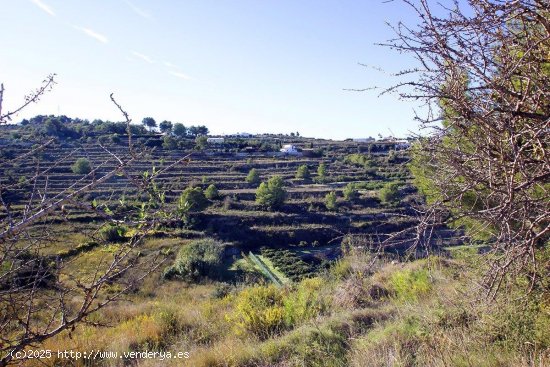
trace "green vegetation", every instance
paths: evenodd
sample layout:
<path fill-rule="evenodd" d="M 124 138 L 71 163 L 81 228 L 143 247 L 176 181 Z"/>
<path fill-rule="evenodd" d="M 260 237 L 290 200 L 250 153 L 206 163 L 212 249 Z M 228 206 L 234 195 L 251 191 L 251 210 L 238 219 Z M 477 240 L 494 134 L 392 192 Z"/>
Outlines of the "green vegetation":
<path fill-rule="evenodd" d="M 172 122 L 164 120 L 159 125 L 160 132 L 166 134 L 171 134 L 173 126 Z"/>
<path fill-rule="evenodd" d="M 363 154 L 354 153 L 354 154 L 347 155 L 344 159 L 344 162 L 365 168 L 369 168 L 373 165 L 371 159 L 367 156 Z"/>
<path fill-rule="evenodd" d="M 406 269 L 406 270 L 395 272 L 390 278 L 390 288 L 398 299 L 404 301 L 404 302 L 417 301 L 419 297 L 423 296 L 431 290 L 431 285 L 428 271 L 425 269 L 420 269 L 416 270 Z"/>
<path fill-rule="evenodd" d="M 379 199 L 384 203 L 392 204 L 399 200 L 399 183 L 395 182 L 389 182 L 382 187 L 379 192 Z"/>
<path fill-rule="evenodd" d="M 188 188 L 183 191 L 178 200 L 178 206 L 177 208 L 180 215 L 183 215 L 190 212 L 199 212 L 205 209 L 209 204 L 209 203 L 202 190 L 198 187 L 191 187 L 193 188 Z"/>
<path fill-rule="evenodd" d="M 175 123 L 173 126 L 172 130 L 172 134 L 176 136 L 181 138 L 185 136 L 186 136 L 187 130 L 185 126 L 183 124 L 179 123 Z"/>
<path fill-rule="evenodd" d="M 210 200 L 214 200 L 219 199 L 220 196 L 219 192 L 217 188 L 214 184 L 210 184 L 204 192 L 206 198 Z"/>
<path fill-rule="evenodd" d="M 100 235 L 102 239 L 108 242 L 120 242 L 125 240 L 128 229 L 126 227 L 118 225 L 113 225 L 109 224 L 103 227 L 102 227 L 100 231 Z"/>
<path fill-rule="evenodd" d="M 322 183 L 323 182 L 325 181 L 327 172 L 326 166 L 324 162 L 321 162 L 318 167 L 317 172 L 317 180 Z"/>
<path fill-rule="evenodd" d="M 142 124 L 151 131 L 156 127 L 157 127 L 157 124 L 154 118 L 150 117 L 146 117 L 142 119 Z"/>
<path fill-rule="evenodd" d="M 352 202 L 356 200 L 359 196 L 359 191 L 358 193 L 357 185 L 354 183 L 348 183 L 345 187 L 343 191 L 343 193 L 345 200 Z"/>
<path fill-rule="evenodd" d="M 212 239 L 201 239 L 182 246 L 173 265 L 167 268 L 164 273 L 164 279 L 183 279 L 197 281 L 205 277 L 214 278 L 220 275 L 220 266 L 222 262 L 224 250 L 225 246 L 221 243 Z"/>
<path fill-rule="evenodd" d="M 266 182 L 262 182 L 256 191 L 256 203 L 262 206 L 270 208 L 275 208 L 279 207 L 285 202 L 286 192 L 284 188 L 284 183 L 283 179 L 279 176 L 273 176 Z"/>
<path fill-rule="evenodd" d="M 188 350 L 190 358 L 159 363 L 195 366 L 302 366 L 306 367 L 421 366 L 550 366 L 550 246 L 549 241 L 548 126 L 550 81 L 548 7 L 544 1 L 509 2 L 485 0 L 471 1 L 472 15 L 462 16 L 460 9 L 450 10 L 450 20 L 432 17 L 428 6 L 413 7 L 421 17 L 419 30 L 399 27 L 392 47 L 411 52 L 421 61 L 420 80 L 405 83 L 414 98 L 429 95 L 427 103 L 442 110 L 435 133 L 416 140 L 411 153 L 396 139 L 373 143 L 302 138 L 299 134 L 224 138 L 224 144 L 207 144 L 207 128 L 163 121 L 158 135 L 153 117 L 143 119 L 142 126 L 98 120 L 92 122 L 60 116 L 37 116 L 18 125 L 4 124 L 0 130 L 0 149 L 1 225 L 9 240 L 2 240 L 0 271 L 0 300 L 2 341 L 30 340 L 24 347 L 46 350 L 162 352 Z M 48 333 L 67 317 L 71 319 L 81 305 L 106 306 L 60 333 Z M 51 360 L 30 359 L 13 363 L 59 366 L 86 364 L 84 360 L 63 360 L 54 354 Z M 159 361 L 107 360 L 94 360 L 97 365 L 155 365 Z M 299 145 L 300 156 L 273 154 L 283 142 Z M 45 197 L 55 199 L 76 194 L 72 201 L 28 208 Z M 129 145 L 133 165 L 121 166 L 118 153 Z M 149 263 L 151 274 L 137 286 L 132 285 Z M 19 229 L 33 213 L 46 213 L 40 220 Z M 86 158 L 67 161 L 76 148 L 86 152 Z M 101 278 L 102 270 L 110 266 L 116 271 L 107 278 Z M 442 218 L 460 229 L 456 231 L 439 222 Z M 100 286 L 88 286 L 93 279 L 106 279 Z M 272 178 L 260 184 L 259 170 Z M 317 175 L 312 183 L 309 167 L 317 167 Z M 90 172 L 98 166 L 97 176 L 76 177 Z M 147 150 L 134 156 L 132 145 Z M 418 212 L 430 213 L 430 217 L 418 218 Z M 111 301 L 124 290 L 124 299 Z M 104 180 L 99 179 L 104 172 L 113 172 Z M 128 273 L 117 271 L 133 264 Z M 0 346 L 4 353 L 14 348 Z M 433 247 L 437 256 L 426 252 Z"/>
<path fill-rule="evenodd" d="M 328 210 L 333 211 L 337 210 L 338 207 L 337 202 L 337 197 L 335 192 L 333 191 L 332 191 L 326 195 L 325 198 L 325 205 Z"/>
<path fill-rule="evenodd" d="M 234 325 L 235 334 L 240 335 L 254 335 L 263 340 L 274 336 L 322 313 L 327 306 L 322 298 L 318 294 L 322 286 L 321 279 L 306 279 L 290 292 L 273 286 L 258 286 L 245 289 L 235 298 L 235 310 L 227 319 Z"/>
<path fill-rule="evenodd" d="M 195 137 L 195 149 L 200 150 L 204 150 L 207 144 L 207 136 L 202 135 Z"/>
<path fill-rule="evenodd" d="M 285 276 L 294 281 L 300 281 L 301 279 L 313 276 L 316 269 L 310 264 L 306 263 L 298 256 L 294 253 L 286 249 L 280 249 L 262 248 L 261 254 L 272 262 L 276 269 L 285 275 Z"/>
<path fill-rule="evenodd" d="M 71 167 L 72 172 L 76 174 L 87 174 L 91 172 L 91 165 L 88 159 L 84 158 L 80 158 L 76 160 L 76 161 Z"/>
<path fill-rule="evenodd" d="M 298 179 L 302 179 L 306 180 L 310 178 L 311 176 L 308 166 L 304 164 L 304 165 L 299 166 L 296 173 L 296 178 Z"/>
<path fill-rule="evenodd" d="M 260 177 L 256 169 L 252 168 L 246 177 L 246 182 L 250 184 L 259 184 L 260 182 Z"/>

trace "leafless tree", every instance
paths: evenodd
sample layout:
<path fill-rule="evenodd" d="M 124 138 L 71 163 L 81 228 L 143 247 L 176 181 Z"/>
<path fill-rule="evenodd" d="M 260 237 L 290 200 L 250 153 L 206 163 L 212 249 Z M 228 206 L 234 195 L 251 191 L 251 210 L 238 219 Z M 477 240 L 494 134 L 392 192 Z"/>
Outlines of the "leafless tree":
<path fill-rule="evenodd" d="M 427 197 L 431 208 L 450 216 L 448 221 L 467 229 L 470 237 L 486 241 L 493 249 L 486 285 L 493 296 L 510 274 L 526 276 L 531 288 L 541 285 L 540 279 L 547 276 L 550 266 L 548 256 L 543 256 L 543 251 L 547 251 L 550 229 L 550 153 L 549 149 L 550 117 L 550 3 L 546 0 L 470 0 L 466 3 L 456 1 L 400 0 L 416 13 L 419 24 L 413 27 L 400 23 L 393 26 L 397 36 L 383 45 L 416 58 L 417 66 L 396 74 L 400 81 L 382 93 L 397 93 L 401 98 L 422 101 L 425 105 L 425 115 L 417 117 L 428 130 L 415 149 L 413 167 L 418 186 Z"/>
<path fill-rule="evenodd" d="M 164 258 L 159 252 L 151 251 L 144 253 L 140 247 L 146 235 L 160 224 L 170 219 L 171 211 L 167 208 L 164 191 L 157 181 L 158 177 L 175 166 L 186 162 L 188 157 L 184 157 L 161 169 L 143 165 L 151 152 L 135 146 L 130 127 L 131 119 L 111 95 L 112 101 L 124 116 L 127 128 L 128 146 L 124 149 L 114 150 L 100 143 L 96 144 L 104 151 L 105 161 L 93 163 L 91 171 L 79 178 L 67 182 L 61 189 L 53 190 L 50 181 L 59 167 L 87 154 L 85 146 L 72 148 L 69 152 L 48 163 L 41 156 L 56 142 L 50 138 L 45 141 L 33 141 L 32 148 L 17 153 L 13 159 L 2 161 L 4 173 L 8 168 L 14 171 L 15 179 L 0 181 L 0 367 L 16 360 L 17 352 L 35 346 L 65 330 L 72 330 L 78 323 L 87 322 L 87 316 L 111 303 L 133 288 L 162 263 Z M 89 200 L 86 195 L 101 188 L 108 191 L 110 181 L 125 179 L 128 184 L 128 197 L 140 198 L 139 205 L 112 205 L 112 201 L 97 202 Z M 27 96 L 21 106 L 9 112 L 2 112 L 4 86 L 0 86 L 0 126 L 4 125 L 29 104 L 36 102 L 55 84 L 54 75 L 49 75 L 39 89 Z M 65 223 L 71 231 L 82 231 L 88 240 L 77 247 L 54 253 L 48 250 L 55 243 L 63 240 L 54 223 Z M 75 270 L 84 260 L 85 250 L 95 247 L 108 249 L 94 259 L 95 272 L 82 274 Z M 132 234 L 116 245 L 109 245 L 101 235 L 106 227 L 116 231 L 123 226 Z M 85 229 L 73 225 L 69 213 L 73 209 L 99 219 L 96 224 L 87 225 Z M 33 162 L 34 172 L 32 177 L 23 176 L 19 169 L 22 162 Z"/>

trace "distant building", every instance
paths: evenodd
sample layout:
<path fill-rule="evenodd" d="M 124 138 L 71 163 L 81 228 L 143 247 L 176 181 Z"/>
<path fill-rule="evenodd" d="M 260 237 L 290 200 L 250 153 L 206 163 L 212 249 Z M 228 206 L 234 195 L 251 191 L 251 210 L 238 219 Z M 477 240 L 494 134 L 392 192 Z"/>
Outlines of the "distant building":
<path fill-rule="evenodd" d="M 287 154 L 299 154 L 299 152 L 295 145 L 288 144 L 287 145 L 283 145 L 283 146 L 280 150 L 280 152 Z"/>
<path fill-rule="evenodd" d="M 375 138 L 369 137 L 367 138 L 354 138 L 353 141 L 356 142 L 366 143 L 370 142 L 374 142 L 375 140 Z"/>
<path fill-rule="evenodd" d="M 236 133 L 235 136 L 238 137 L 248 138 L 253 137 L 253 134 L 248 133 L 244 132 L 238 132 L 240 133 Z"/>
<path fill-rule="evenodd" d="M 225 140 L 224 138 L 218 137 L 210 137 L 212 138 L 207 138 L 207 143 L 216 144 L 223 144 Z"/>

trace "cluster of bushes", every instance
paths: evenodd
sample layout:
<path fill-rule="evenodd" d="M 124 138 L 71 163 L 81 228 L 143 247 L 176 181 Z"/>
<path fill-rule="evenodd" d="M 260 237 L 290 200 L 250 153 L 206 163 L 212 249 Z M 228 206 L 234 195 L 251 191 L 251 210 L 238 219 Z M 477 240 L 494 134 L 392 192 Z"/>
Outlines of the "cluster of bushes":
<path fill-rule="evenodd" d="M 223 243 L 212 239 L 207 238 L 194 241 L 182 247 L 179 251 L 173 265 L 164 270 L 164 279 L 181 279 L 195 281 L 201 280 L 203 278 L 217 278 L 220 274 L 222 261 L 225 247 Z"/>
<path fill-rule="evenodd" d="M 357 153 L 353 153 L 355 154 L 350 154 L 345 157 L 344 158 L 344 162 L 353 165 L 365 168 L 365 169 L 370 168 L 373 166 L 372 160 L 366 155 Z"/>
<path fill-rule="evenodd" d="M 307 263 L 291 251 L 284 249 L 261 248 L 261 254 L 270 260 L 276 268 L 285 274 L 290 279 L 294 281 L 298 281 L 304 278 L 312 277 L 316 271 L 315 267 Z"/>
<path fill-rule="evenodd" d="M 209 200 L 215 200 L 220 198 L 220 193 L 215 184 L 210 184 L 204 191 L 199 187 L 189 187 L 183 191 L 178 200 L 178 211 L 181 215 L 185 214 L 189 212 L 199 212 L 207 208 L 210 203 Z"/>
<path fill-rule="evenodd" d="M 189 187 L 183 191 L 178 200 L 177 208 L 179 215 L 183 216 L 190 212 L 199 212 L 205 209 L 210 204 L 204 193 L 202 189 L 198 187 Z"/>
<path fill-rule="evenodd" d="M 243 336 L 252 335 L 264 340 L 277 335 L 284 331 L 292 328 L 305 321 L 324 313 L 328 307 L 328 303 L 320 294 L 323 284 L 322 280 L 318 278 L 304 280 L 292 289 L 277 288 L 275 285 L 250 287 L 245 289 L 237 295 L 233 302 L 235 306 L 233 311 L 227 318 L 233 325 L 236 333 Z"/>

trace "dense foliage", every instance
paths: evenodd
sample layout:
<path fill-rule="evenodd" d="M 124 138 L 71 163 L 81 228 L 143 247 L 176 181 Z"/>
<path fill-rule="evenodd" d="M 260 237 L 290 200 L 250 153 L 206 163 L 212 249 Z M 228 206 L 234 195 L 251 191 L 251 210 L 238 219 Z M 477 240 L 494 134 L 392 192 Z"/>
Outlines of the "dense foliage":
<path fill-rule="evenodd" d="M 205 239 L 197 240 L 182 246 L 173 265 L 166 269 L 163 276 L 168 279 L 180 278 L 190 280 L 199 280 L 205 277 L 215 277 L 219 275 L 220 271 L 220 266 L 223 259 L 223 255 L 225 246 L 220 242 L 209 238 Z"/>
<path fill-rule="evenodd" d="M 262 182 L 256 191 L 256 203 L 262 206 L 270 208 L 275 208 L 280 206 L 285 202 L 286 192 L 284 188 L 284 183 L 283 179 L 279 176 L 273 176 L 266 182 Z"/>
<path fill-rule="evenodd" d="M 180 196 L 178 200 L 178 212 L 182 215 L 191 212 L 199 212 L 205 209 L 209 204 L 209 203 L 202 189 L 198 187 L 191 187 L 184 190 Z"/>
<path fill-rule="evenodd" d="M 80 158 L 75 161 L 75 162 L 71 167 L 72 172 L 76 174 L 87 174 L 91 172 L 91 165 L 88 159 L 84 158 Z"/>

